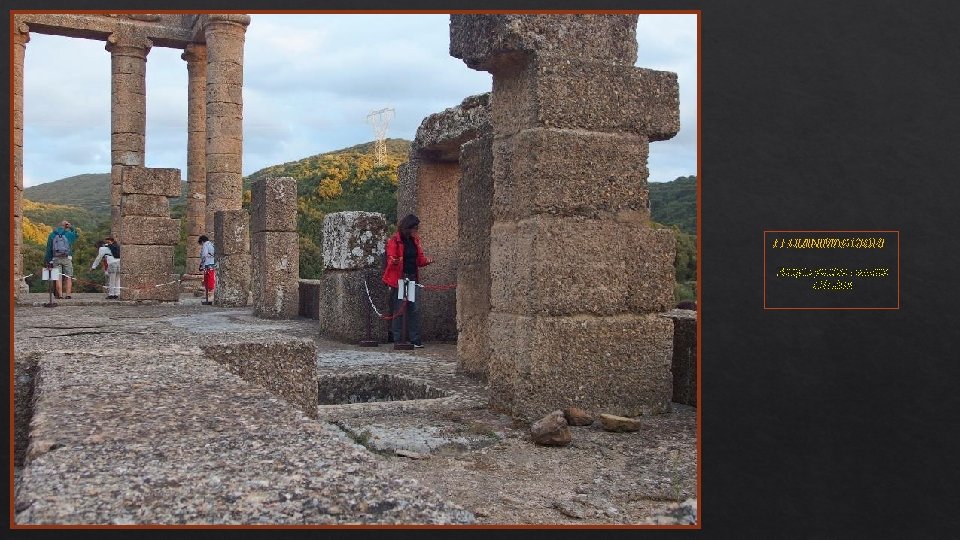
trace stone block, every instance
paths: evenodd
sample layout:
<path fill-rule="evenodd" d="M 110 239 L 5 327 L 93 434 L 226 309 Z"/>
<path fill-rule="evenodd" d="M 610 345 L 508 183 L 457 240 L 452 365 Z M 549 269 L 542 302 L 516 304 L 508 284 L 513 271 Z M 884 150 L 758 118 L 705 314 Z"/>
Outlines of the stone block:
<path fill-rule="evenodd" d="M 265 178 L 253 183 L 251 187 L 251 203 L 250 207 L 251 221 L 251 233 L 266 232 L 295 232 L 297 228 L 297 181 L 291 177 Z"/>
<path fill-rule="evenodd" d="M 563 216 L 582 216 L 595 218 L 601 215 L 629 211 L 649 216 L 647 155 L 648 143 L 644 137 L 635 135 L 619 135 L 591 132 L 574 132 L 551 129 L 527 129 L 506 140 L 499 140 L 493 143 L 494 180 L 493 219 L 517 221 L 540 214 Z"/>
<path fill-rule="evenodd" d="M 380 254 L 384 252 L 388 234 L 385 215 L 378 213 L 355 211 L 329 213 L 323 220 L 322 245 L 322 255 L 325 269 L 349 270 L 375 267 L 379 269 L 381 265 Z"/>
<path fill-rule="evenodd" d="M 635 64 L 637 57 L 636 37 L 637 15 L 615 15 L 581 14 L 560 15 L 552 14 L 535 15 L 523 14 L 467 15 L 450 15 L 450 56 L 462 59 L 471 68 L 495 73 L 508 69 L 518 61 L 518 57 L 540 54 L 560 55 L 572 59 L 592 59 L 627 65 Z"/>
<path fill-rule="evenodd" d="M 159 271 L 165 274 L 171 272 L 174 266 L 175 246 L 171 245 L 143 245 L 122 243 L 121 254 L 121 273 L 135 275 L 154 273 Z M 191 270 L 188 266 L 187 270 Z"/>
<path fill-rule="evenodd" d="M 484 133 L 491 131 L 490 116 L 489 93 L 467 97 L 460 105 L 428 116 L 421 122 L 412 145 L 411 152 L 422 158 L 437 161 L 458 161 L 461 145 Z"/>
<path fill-rule="evenodd" d="M 249 252 L 240 254 L 218 255 L 217 283 L 214 292 L 214 302 L 215 306 L 232 307 L 243 307 L 250 304 L 250 270 L 251 262 Z"/>
<path fill-rule="evenodd" d="M 180 169 L 171 168 L 124 167 L 121 172 L 121 190 L 122 194 L 160 195 L 173 198 L 180 197 L 184 189 L 180 177 Z"/>
<path fill-rule="evenodd" d="M 144 133 L 146 125 L 146 117 L 144 111 L 128 110 L 120 114 L 116 114 L 112 115 L 111 129 L 112 133 Z M 139 95 L 141 100 L 144 95 Z"/>
<path fill-rule="evenodd" d="M 417 209 L 418 182 L 420 164 L 420 160 L 412 157 L 410 160 L 402 164 L 398 168 L 398 182 L 396 194 L 397 200 L 397 220 L 410 213 L 416 213 Z"/>
<path fill-rule="evenodd" d="M 513 75 L 494 78 L 491 117 L 498 136 L 506 136 L 528 128 L 538 127 L 638 134 L 647 136 L 651 142 L 672 138 L 679 131 L 679 90 L 676 73 L 597 62 L 536 57 Z"/>
<path fill-rule="evenodd" d="M 389 321 L 380 320 L 377 315 L 370 307 L 370 298 L 380 313 L 388 313 L 387 293 L 389 288 L 381 281 L 382 271 L 378 268 L 345 271 L 335 270 L 325 271 L 321 279 L 321 288 L 318 313 L 320 332 L 325 338 L 348 342 L 356 342 L 365 338 L 368 310 L 370 308 L 371 338 L 379 342 L 386 342 Z"/>
<path fill-rule="evenodd" d="M 266 389 L 313 418 L 317 418 L 318 392 L 318 381 L 316 369 L 316 345 L 310 339 L 294 339 L 283 337 L 279 337 L 251 342 L 231 342 L 212 344 L 200 344 L 205 356 L 223 365 L 230 371 L 246 381 Z"/>
<path fill-rule="evenodd" d="M 170 206 L 168 197 L 160 195 L 127 194 L 120 197 L 121 214 L 125 216 L 137 216 L 160 217 L 170 218 Z"/>
<path fill-rule="evenodd" d="M 470 266 L 461 266 L 458 275 L 458 286 L 456 291 L 457 352 L 461 369 L 469 373 L 486 375 L 489 356 L 488 318 L 490 307 L 490 279 L 488 267 Z"/>
<path fill-rule="evenodd" d="M 121 262 L 121 271 L 119 279 L 121 289 L 120 300 L 154 300 L 170 302 L 177 302 L 179 298 L 179 288 L 178 276 L 167 273 L 130 274 L 125 272 L 123 268 L 123 262 Z M 121 258 L 126 256 L 125 252 Z"/>
<path fill-rule="evenodd" d="M 249 253 L 249 215 L 246 209 L 238 210 L 219 210 L 214 213 L 214 244 L 217 256 L 223 256 Z"/>
<path fill-rule="evenodd" d="M 490 313 L 491 354 L 489 376 L 492 407 L 528 421 L 539 418 L 554 410 L 571 406 L 623 416 L 633 416 L 668 412 L 672 393 L 671 366 L 673 337 L 672 320 L 656 314 L 603 317 L 580 316 L 566 317 L 534 317 L 497 313 Z"/>
<path fill-rule="evenodd" d="M 120 221 L 121 236 L 117 239 L 123 245 L 128 244 L 151 245 L 162 245 L 173 246 L 179 242 L 180 232 L 180 220 L 165 217 L 129 216 L 121 214 Z"/>
<path fill-rule="evenodd" d="M 650 229 L 637 222 L 538 217 L 517 224 L 507 223 L 494 225 L 491 232 L 490 276 L 491 304 L 494 311 L 527 315 L 566 315 L 583 314 L 604 315 L 658 311 L 664 311 L 673 305 L 674 273 L 674 239 L 672 231 Z"/>
<path fill-rule="evenodd" d="M 241 155 L 243 146 L 241 138 L 232 133 L 226 133 L 212 132 L 208 129 L 206 133 L 207 140 L 206 151 L 209 155 L 224 154 Z M 206 168 L 208 173 L 219 172 L 211 168 L 209 160 Z M 212 122 L 208 115 L 207 125 L 209 126 Z"/>
<path fill-rule="evenodd" d="M 242 157 L 238 154 L 210 154 L 206 156 L 205 165 L 205 169 L 211 172 L 230 173 L 237 175 L 241 175 L 242 169 Z"/>
<path fill-rule="evenodd" d="M 278 319 L 289 319 L 297 316 L 299 307 L 298 295 L 299 261 L 298 236 L 297 232 L 261 232 L 252 234 L 251 259 L 253 263 L 251 271 L 251 285 L 253 310 L 254 316 Z"/>
<path fill-rule="evenodd" d="M 320 311 L 320 297 L 322 289 L 323 280 L 314 280 L 300 279 L 298 282 L 298 299 L 299 307 L 298 314 L 303 317 L 319 320 Z"/>
<path fill-rule="evenodd" d="M 664 313 L 664 316 L 672 319 L 674 324 L 674 332 L 672 366 L 673 384 L 673 402 L 680 403 L 697 407 L 697 311 L 676 309 Z"/>

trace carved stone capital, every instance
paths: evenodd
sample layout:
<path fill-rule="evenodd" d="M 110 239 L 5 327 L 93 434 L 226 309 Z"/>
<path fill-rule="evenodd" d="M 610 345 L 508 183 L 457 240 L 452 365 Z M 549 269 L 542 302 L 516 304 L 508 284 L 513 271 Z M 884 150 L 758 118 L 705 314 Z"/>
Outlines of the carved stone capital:
<path fill-rule="evenodd" d="M 29 30 L 29 26 L 24 23 L 19 23 L 16 27 L 15 31 L 13 36 L 15 44 L 26 44 L 30 39 Z"/>
<path fill-rule="evenodd" d="M 206 62 L 207 54 L 206 44 L 194 43 L 186 46 L 181 58 L 189 63 L 200 62 Z"/>
<path fill-rule="evenodd" d="M 251 17 L 246 14 L 210 14 L 207 19 L 207 24 L 218 22 L 234 23 L 245 27 L 249 25 L 251 21 Z"/>
<path fill-rule="evenodd" d="M 134 56 L 146 59 L 146 57 L 153 45 L 152 41 L 144 36 L 138 34 L 122 32 L 116 32 L 108 36 L 105 49 L 115 55 L 128 56 Z"/>

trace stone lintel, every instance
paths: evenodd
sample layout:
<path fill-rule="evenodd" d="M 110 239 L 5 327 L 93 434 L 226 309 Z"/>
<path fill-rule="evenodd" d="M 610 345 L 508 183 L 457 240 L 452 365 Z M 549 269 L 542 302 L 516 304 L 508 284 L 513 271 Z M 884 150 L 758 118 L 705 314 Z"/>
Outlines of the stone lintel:
<path fill-rule="evenodd" d="M 132 31 L 151 40 L 154 46 L 174 48 L 182 48 L 194 41 L 194 32 L 191 16 L 173 15 L 119 14 L 50 14 L 30 13 L 16 15 L 17 22 L 29 25 L 31 31 L 42 34 L 107 41 L 110 35 L 121 31 Z"/>

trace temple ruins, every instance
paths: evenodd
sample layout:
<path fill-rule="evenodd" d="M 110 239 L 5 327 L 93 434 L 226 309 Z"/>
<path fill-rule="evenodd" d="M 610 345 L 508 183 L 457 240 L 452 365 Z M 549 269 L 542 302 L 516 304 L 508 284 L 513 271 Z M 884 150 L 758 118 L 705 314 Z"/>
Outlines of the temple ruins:
<path fill-rule="evenodd" d="M 561 407 L 572 406 L 626 416 L 664 412 L 676 393 L 689 403 L 695 396 L 673 386 L 674 319 L 665 314 L 674 305 L 673 233 L 651 227 L 647 182 L 648 143 L 672 138 L 679 130 L 679 93 L 676 73 L 637 68 L 636 15 L 450 15 L 450 53 L 471 68 L 493 74 L 492 91 L 424 119 L 399 174 L 397 217 L 414 212 L 423 220 L 422 239 L 435 263 L 423 269 L 422 281 L 436 285 L 456 284 L 456 288 L 423 293 L 422 335 L 425 341 L 456 341 L 461 370 L 489 379 L 491 408 L 531 421 Z M 296 256 L 281 261 L 277 252 L 296 253 L 296 185 L 294 179 L 268 179 L 254 185 L 251 212 L 242 209 L 243 47 L 249 15 L 74 15 L 16 14 L 14 38 L 14 281 L 22 283 L 21 243 L 23 63 L 30 32 L 103 40 L 112 59 L 112 227 L 125 246 L 125 283 L 159 284 L 168 278 L 177 227 L 169 217 L 166 198 L 179 195 L 180 176 L 177 170 L 144 168 L 145 126 L 145 66 L 151 46 L 181 48 L 188 72 L 187 271 L 194 272 L 198 264 L 193 248 L 200 234 L 213 236 L 221 269 L 213 303 L 220 306 L 249 306 L 262 318 L 289 318 L 303 313 L 320 320 L 326 332 L 345 340 L 360 338 L 370 284 L 382 295 L 378 266 L 366 259 L 383 244 L 387 225 L 364 213 L 344 213 L 324 226 L 324 260 L 330 271 L 322 281 L 298 280 Z M 124 237 L 131 221 L 152 223 L 150 240 Z M 176 294 L 159 287 L 148 295 L 127 293 L 127 299 L 176 300 Z M 375 228 L 373 244 L 357 247 L 352 236 Z M 344 256 L 356 248 L 362 252 L 356 261 Z M 682 376 L 696 384 L 688 365 Z M 383 339 L 384 328 L 377 326 L 375 339 Z"/>

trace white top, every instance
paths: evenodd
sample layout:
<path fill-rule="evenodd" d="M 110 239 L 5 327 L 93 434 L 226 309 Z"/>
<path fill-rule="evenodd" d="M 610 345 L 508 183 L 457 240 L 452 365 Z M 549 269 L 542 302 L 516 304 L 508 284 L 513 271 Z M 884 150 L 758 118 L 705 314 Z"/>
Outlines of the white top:
<path fill-rule="evenodd" d="M 98 254 L 91 267 L 91 269 L 96 269 L 102 258 L 106 257 L 108 265 L 113 264 L 121 259 L 113 257 L 111 250 L 106 246 L 101 246 L 98 251 Z"/>
<path fill-rule="evenodd" d="M 200 255 L 200 264 L 204 266 L 215 265 L 214 256 L 214 247 L 213 243 L 209 240 L 208 240 L 202 244 Z"/>

